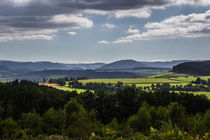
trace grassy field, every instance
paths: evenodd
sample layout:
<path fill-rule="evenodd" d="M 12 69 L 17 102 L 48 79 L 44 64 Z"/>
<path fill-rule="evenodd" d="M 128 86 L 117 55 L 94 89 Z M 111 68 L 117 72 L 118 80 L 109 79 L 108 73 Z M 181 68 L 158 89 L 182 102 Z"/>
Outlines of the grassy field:
<path fill-rule="evenodd" d="M 179 82 L 188 83 L 192 81 L 194 81 L 199 77 L 204 80 L 206 80 L 210 79 L 210 76 L 199 76 L 197 77 L 184 74 L 176 74 L 172 72 L 168 72 L 170 73 L 161 74 L 159 75 L 151 76 L 151 78 L 164 78 L 172 80 Z"/>
<path fill-rule="evenodd" d="M 79 94 L 80 93 L 87 91 L 83 89 L 77 89 L 68 87 L 68 85 L 64 86 L 60 86 L 57 84 L 44 83 L 40 83 L 40 85 L 45 85 L 46 86 L 53 87 L 60 90 L 69 91 L 71 92 L 76 90 Z"/>
<path fill-rule="evenodd" d="M 80 93 L 85 92 L 87 90 L 81 89 L 77 89 L 63 86 L 59 86 L 61 87 L 56 87 L 57 89 L 66 91 L 70 91 L 71 92 L 76 90 L 79 94 Z"/>
<path fill-rule="evenodd" d="M 161 74 L 152 76 L 149 77 L 158 78 L 173 78 L 182 77 L 189 76 L 185 74 L 176 74 L 172 72 L 168 72 L 168 73 Z"/>
<path fill-rule="evenodd" d="M 184 77 L 170 78 L 173 80 L 185 82 L 189 82 L 194 81 L 198 78 L 197 77 L 189 76 L 188 77 Z M 206 80 L 210 79 L 210 76 L 201 76 L 200 78 L 204 80 Z"/>
<path fill-rule="evenodd" d="M 85 83 L 83 84 L 90 82 L 95 82 L 102 83 L 100 82 L 107 83 L 112 83 L 123 82 L 125 84 L 150 84 L 154 83 L 152 84 L 161 83 L 182 83 L 181 81 L 177 81 L 165 78 L 155 78 L 150 77 L 146 78 L 136 78 L 120 79 L 92 79 L 84 80 L 80 80 L 80 82 Z"/>
<path fill-rule="evenodd" d="M 193 93 L 195 95 L 202 95 L 202 94 L 206 95 L 209 100 L 210 98 L 210 92 L 204 92 L 200 91 L 202 92 L 190 92 L 188 93 Z"/>
<path fill-rule="evenodd" d="M 100 82 L 109 83 L 113 83 L 122 82 L 126 85 L 129 85 L 136 84 L 137 87 L 149 87 L 153 84 L 161 83 L 159 84 L 165 83 L 169 83 L 172 85 L 186 85 L 192 81 L 194 81 L 198 78 L 197 77 L 191 76 L 184 74 L 177 74 L 170 72 L 168 73 L 153 76 L 146 78 L 137 78 L 119 79 L 96 79 L 80 80 L 80 82 L 85 83 L 83 84 L 90 82 L 95 82 L 102 83 Z M 210 92 L 189 92 L 194 94 L 197 95 L 205 94 L 210 100 Z M 202 76 L 199 78 L 206 80 L 208 80 L 210 77 L 210 76 Z"/>
<path fill-rule="evenodd" d="M 93 82 L 102 83 L 100 82 L 107 83 L 113 83 L 122 82 L 123 84 L 131 86 L 133 84 L 134 84 L 138 87 L 149 87 L 153 84 L 161 83 L 159 84 L 165 83 L 169 83 L 172 85 L 183 85 L 183 86 L 191 82 L 192 81 L 194 81 L 198 78 L 184 74 L 176 74 L 169 72 L 171 73 L 162 74 L 149 77 L 145 78 L 136 78 L 118 79 L 95 79 L 79 80 L 84 84 L 85 84 L 89 82 Z M 51 86 L 61 90 L 68 91 L 72 91 L 76 90 L 79 93 L 86 91 L 87 90 L 79 89 L 69 88 L 67 83 L 66 86 L 59 86 L 55 84 L 49 84 L 46 86 Z M 205 94 L 210 100 L 210 92 L 189 92 L 197 95 Z M 208 80 L 210 77 L 210 76 L 202 76 L 201 79 Z"/>

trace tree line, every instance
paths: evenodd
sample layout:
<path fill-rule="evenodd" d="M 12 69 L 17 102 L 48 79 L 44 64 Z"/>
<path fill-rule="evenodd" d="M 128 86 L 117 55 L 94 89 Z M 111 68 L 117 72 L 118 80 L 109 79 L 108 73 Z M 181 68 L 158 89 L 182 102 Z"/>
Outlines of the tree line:
<path fill-rule="evenodd" d="M 39 85 L 30 81 L 15 81 L 4 83 L 0 83 L 0 134 L 1 138 L 28 139 L 31 137 L 36 138 L 44 136 L 55 135 L 58 137 L 78 139 L 115 139 L 119 138 L 124 139 L 158 139 L 189 138 L 193 139 L 197 137 L 209 139 L 210 123 L 210 101 L 205 98 L 186 93 L 178 93 L 170 92 L 166 90 L 162 91 L 140 91 L 134 87 L 128 87 L 122 88 L 115 92 L 109 92 L 105 90 L 96 90 L 95 92 L 87 91 L 83 93 L 61 91 L 54 88 Z"/>

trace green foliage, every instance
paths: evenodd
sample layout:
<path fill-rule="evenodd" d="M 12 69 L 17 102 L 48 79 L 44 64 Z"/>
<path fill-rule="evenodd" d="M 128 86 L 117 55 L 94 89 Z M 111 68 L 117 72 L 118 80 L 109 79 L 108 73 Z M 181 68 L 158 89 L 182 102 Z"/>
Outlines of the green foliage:
<path fill-rule="evenodd" d="M 49 83 L 53 83 L 57 84 L 61 86 L 65 86 L 66 82 L 65 79 L 61 78 L 57 78 L 59 79 L 51 79 L 50 78 Z"/>
<path fill-rule="evenodd" d="M 195 132 L 194 133 L 200 134 L 204 135 L 205 133 L 210 132 L 210 110 L 209 110 L 202 116 L 198 114 L 194 117 L 194 121 L 195 125 L 194 128 Z"/>
<path fill-rule="evenodd" d="M 100 90 L 93 92 L 89 91 L 79 94 L 75 92 L 64 92 L 50 87 L 40 86 L 31 82 L 23 81 L 22 82 L 14 81 L 15 82 L 4 83 L 0 83 L 0 140 L 3 136 L 9 139 L 17 138 L 22 139 L 40 139 L 46 137 L 46 139 L 52 137 L 48 135 L 55 135 L 55 138 L 61 137 L 61 139 L 86 139 L 146 139 L 144 140 L 153 139 L 161 140 L 170 139 L 202 139 L 206 140 L 209 139 L 210 123 L 210 111 L 206 111 L 210 108 L 210 102 L 202 97 L 189 94 L 171 92 L 167 91 L 155 91 L 148 92 L 139 90 L 133 86 L 118 90 L 115 94 L 104 90 Z M 118 82 L 119 86 L 122 84 Z"/>
<path fill-rule="evenodd" d="M 95 122 L 91 121 L 93 120 L 93 114 L 89 115 L 86 111 L 83 106 L 78 103 L 76 99 L 70 99 L 70 100 L 64 107 L 64 134 L 65 134 L 72 138 L 81 138 L 85 139 L 89 137 L 95 126 Z"/>
<path fill-rule="evenodd" d="M 44 125 L 43 118 L 38 115 L 40 114 L 34 113 L 28 112 L 30 113 L 23 113 L 22 116 L 21 120 L 19 120 L 19 122 L 22 127 L 26 133 L 26 134 L 36 136 L 42 134 L 43 134 L 43 129 Z"/>
<path fill-rule="evenodd" d="M 183 126 L 184 124 L 186 115 L 185 114 L 185 109 L 180 105 L 176 103 L 172 103 L 168 106 L 169 114 L 170 118 L 173 124 L 178 126 L 182 128 L 185 126 Z"/>
<path fill-rule="evenodd" d="M 22 136 L 23 132 L 20 128 L 17 122 L 15 121 L 11 118 L 7 118 L 7 119 L 0 122 L 0 135 L 8 138 L 13 137 L 18 137 Z"/>
<path fill-rule="evenodd" d="M 63 110 L 59 109 L 61 110 L 55 110 L 54 108 L 50 108 L 43 116 L 43 118 L 45 125 L 45 129 L 46 133 L 51 134 L 61 134 L 63 126 L 63 117 L 64 113 Z"/>
<path fill-rule="evenodd" d="M 128 123 L 131 128 L 134 128 L 132 129 L 136 132 L 142 132 L 146 134 L 148 133 L 150 128 L 152 124 L 151 123 L 151 115 L 148 109 L 146 104 L 144 104 L 139 110 L 137 114 L 132 116 L 132 117 L 129 118 Z"/>
<path fill-rule="evenodd" d="M 192 140 L 195 139 L 191 136 L 187 134 L 189 133 L 183 131 L 175 125 L 174 127 L 171 121 L 168 122 L 164 122 L 160 130 L 155 130 L 151 128 L 151 132 L 150 137 L 152 136 L 154 139 L 163 140 Z"/>
<path fill-rule="evenodd" d="M 169 119 L 170 118 L 168 109 L 164 107 L 160 107 L 156 108 L 154 107 L 150 107 L 149 112 L 150 110 L 151 118 L 151 122 L 153 127 L 156 128 L 156 129 L 161 127 L 163 122 L 167 122 Z"/>

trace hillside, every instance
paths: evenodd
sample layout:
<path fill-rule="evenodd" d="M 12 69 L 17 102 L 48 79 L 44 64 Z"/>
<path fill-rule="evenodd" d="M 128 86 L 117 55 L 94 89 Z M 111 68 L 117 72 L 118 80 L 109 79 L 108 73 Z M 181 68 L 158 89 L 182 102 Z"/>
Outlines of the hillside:
<path fill-rule="evenodd" d="M 106 64 L 104 63 L 86 63 L 88 64 L 83 63 L 80 63 L 76 64 L 62 64 L 72 70 L 81 70 L 92 69 L 96 69 L 103 66 L 104 65 Z"/>
<path fill-rule="evenodd" d="M 188 62 L 177 65 L 173 67 L 172 72 L 179 73 L 194 75 L 199 76 L 209 76 L 210 74 L 210 61 L 205 61 L 203 62 Z"/>
<path fill-rule="evenodd" d="M 46 61 L 38 62 L 24 62 L 8 61 L 0 61 L 0 65 L 4 66 L 12 70 L 19 70 L 23 69 L 31 71 L 49 70 L 56 69 L 68 69 L 67 67 L 62 64 L 58 63 L 54 63 Z"/>
<path fill-rule="evenodd" d="M 146 77 L 159 74 L 167 73 L 170 69 L 170 67 L 174 66 L 176 64 L 187 61 L 187 60 L 168 61 L 164 62 L 141 62 L 133 60 L 122 60 L 113 62 L 108 64 L 102 63 L 77 63 L 73 64 L 59 63 L 55 63 L 47 61 L 29 62 L 24 62 L 10 61 L 0 60 L 0 78 L 3 78 L 3 80 L 10 80 L 18 78 L 19 79 L 27 79 L 29 80 L 46 78 L 51 77 L 58 77 L 58 76 L 62 77 L 66 76 L 73 77 L 80 77 L 85 76 L 89 78 L 119 78 L 142 77 Z M 90 72 L 86 71 L 88 70 L 93 70 Z"/>
<path fill-rule="evenodd" d="M 192 62 L 192 60 L 173 60 L 171 61 L 165 61 L 161 62 L 163 61 L 149 62 L 141 62 L 144 64 L 148 66 L 148 67 L 163 68 L 171 68 L 169 69 L 173 68 L 173 66 L 186 62 Z"/>
<path fill-rule="evenodd" d="M 47 61 L 29 62 L 24 62 L 10 61 L 0 60 L 0 70 L 6 68 L 12 70 L 14 75 L 15 74 L 22 72 L 20 71 L 28 72 L 35 71 L 52 70 L 80 70 L 91 69 L 95 69 L 104 65 L 106 64 L 102 63 L 93 63 L 81 64 L 83 63 L 74 64 L 56 63 L 51 62 Z M 19 71 L 21 72 L 18 72 Z"/>
<path fill-rule="evenodd" d="M 140 77 L 139 75 L 129 72 L 96 72 L 92 70 L 47 70 L 43 71 L 31 72 L 30 73 L 22 75 L 19 75 L 13 78 L 21 79 L 34 80 L 41 80 L 43 78 L 50 78 L 67 77 L 86 77 L 90 79 L 94 79 L 109 78 L 125 78 Z"/>
<path fill-rule="evenodd" d="M 11 74 L 11 72 L 9 68 L 3 65 L 0 65 L 0 75 L 7 75 Z"/>
<path fill-rule="evenodd" d="M 145 67 L 150 68 L 161 68 L 172 69 L 173 67 L 173 66 L 186 62 L 192 62 L 192 60 L 180 60 L 164 61 L 147 62 L 143 62 L 134 60 L 122 60 L 114 62 L 113 62 L 105 65 L 99 68 L 100 69 L 108 70 L 113 69 L 132 69 L 136 68 L 141 69 Z"/>
<path fill-rule="evenodd" d="M 103 70 L 112 69 L 122 69 L 120 70 L 125 69 L 132 69 L 136 67 L 146 67 L 146 65 L 140 62 L 133 60 L 122 60 L 114 62 L 113 62 L 109 64 L 107 64 L 99 68 L 100 69 L 105 69 Z"/>

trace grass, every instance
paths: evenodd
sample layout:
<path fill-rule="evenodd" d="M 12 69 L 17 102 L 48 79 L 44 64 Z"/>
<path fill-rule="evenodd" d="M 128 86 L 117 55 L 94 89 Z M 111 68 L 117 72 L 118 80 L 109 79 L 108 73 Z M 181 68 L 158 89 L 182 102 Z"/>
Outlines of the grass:
<path fill-rule="evenodd" d="M 93 82 L 102 83 L 100 82 L 107 83 L 112 83 L 123 82 L 125 84 L 150 84 L 154 83 L 152 84 L 159 83 L 181 83 L 180 81 L 170 80 L 172 79 L 160 78 L 154 78 L 148 77 L 150 78 L 136 78 L 120 79 L 92 79 L 84 80 L 80 80 L 80 82 L 84 83 L 84 84 L 89 82 Z"/>
<path fill-rule="evenodd" d="M 69 91 L 71 92 L 76 90 L 79 94 L 80 93 L 87 91 L 86 90 L 82 89 L 71 88 L 67 86 L 69 85 L 61 86 L 57 85 L 59 84 L 44 83 L 40 83 L 40 85 L 45 85 L 46 86 L 53 87 L 60 90 Z"/>
<path fill-rule="evenodd" d="M 170 84 L 175 86 L 178 85 L 186 85 L 192 81 L 194 81 L 198 78 L 197 77 L 191 76 L 184 74 L 177 74 L 170 72 L 168 73 L 162 74 L 149 77 L 145 78 L 136 78 L 118 79 L 97 79 L 79 80 L 84 84 L 85 84 L 89 82 L 106 83 L 114 83 L 121 82 L 126 85 L 129 85 L 136 84 L 137 87 L 151 87 L 152 83 L 153 84 L 161 83 L 159 84 L 166 83 L 170 83 Z M 54 84 L 48 85 L 56 88 L 60 90 L 68 91 L 72 91 L 76 90 L 79 93 L 87 91 L 83 89 L 68 88 L 68 83 L 66 83 L 66 86 L 58 86 Z M 192 93 L 195 95 L 199 95 L 203 94 L 206 95 L 210 100 L 210 92 L 190 92 L 188 93 Z M 208 80 L 210 77 L 210 76 L 202 76 L 201 79 Z"/>
<path fill-rule="evenodd" d="M 189 75 L 183 74 L 177 74 L 172 72 L 168 72 L 168 73 L 161 74 L 152 76 L 149 77 L 158 78 L 167 78 L 167 79 L 181 77 L 185 77 Z"/>
<path fill-rule="evenodd" d="M 167 71 L 169 70 L 165 70 L 153 69 L 144 69 L 140 70 L 125 70 L 122 72 L 129 72 L 137 74 L 142 76 L 143 77 L 147 77 L 153 75 L 157 75 L 165 73 L 169 72 Z"/>
<path fill-rule="evenodd" d="M 199 77 L 189 76 L 187 77 L 182 77 L 172 78 L 172 80 L 180 81 L 185 82 L 189 82 L 194 81 Z M 200 76 L 201 79 L 206 80 L 210 79 L 210 76 Z"/>
<path fill-rule="evenodd" d="M 67 91 L 73 92 L 71 91 L 78 91 L 76 92 L 81 93 L 87 91 L 83 89 L 77 89 L 63 86 L 59 86 L 61 87 L 56 87 L 56 89 Z"/>
<path fill-rule="evenodd" d="M 206 95 L 209 100 L 210 98 L 210 92 L 207 92 L 203 91 L 205 92 L 201 91 L 199 92 L 190 92 L 188 93 L 193 93 L 195 95 L 202 95 L 202 94 Z"/>
<path fill-rule="evenodd" d="M 137 78 L 119 79 L 96 79 L 80 80 L 80 82 L 85 83 L 83 84 L 90 82 L 95 82 L 102 83 L 100 82 L 109 83 L 113 83 L 122 82 L 127 85 L 137 84 L 135 85 L 138 87 L 149 87 L 153 84 L 162 83 L 170 83 L 170 84 L 175 86 L 178 85 L 183 85 L 183 86 L 188 84 L 192 81 L 194 81 L 198 78 L 197 77 L 191 76 L 184 74 L 177 74 L 170 72 L 168 73 L 162 74 L 149 77 L 145 78 Z M 188 93 L 192 93 L 195 95 L 199 95 L 203 94 L 206 95 L 210 100 L 210 92 L 190 92 Z M 210 77 L 210 76 L 202 76 L 199 78 L 206 80 L 208 80 Z"/>

